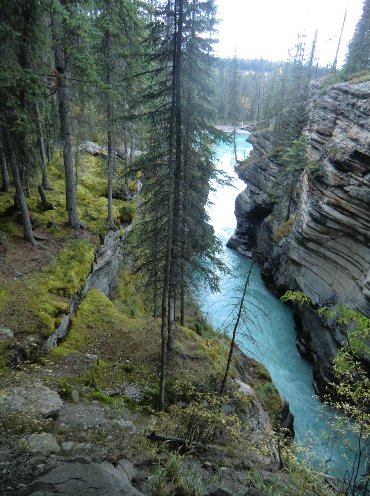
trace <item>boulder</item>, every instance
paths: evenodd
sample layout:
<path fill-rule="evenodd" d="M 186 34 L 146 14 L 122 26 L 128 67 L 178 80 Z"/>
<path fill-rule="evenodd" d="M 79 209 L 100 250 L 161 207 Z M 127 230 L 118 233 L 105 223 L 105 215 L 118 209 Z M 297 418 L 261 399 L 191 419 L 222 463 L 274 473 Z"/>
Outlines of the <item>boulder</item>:
<path fill-rule="evenodd" d="M 18 492 L 16 496 L 46 496 L 50 495 L 67 496 L 143 496 L 141 492 L 137 491 L 130 483 L 128 474 L 120 467 L 116 468 L 111 463 L 96 464 L 85 458 L 81 457 L 76 459 L 66 460 L 60 463 L 50 471 L 45 473 L 27 487 Z"/>
<path fill-rule="evenodd" d="M 95 156 L 99 156 L 105 158 L 106 158 L 108 154 L 107 151 L 107 147 L 106 146 L 102 146 L 95 142 L 89 141 L 85 141 L 79 145 L 79 149 L 81 152 L 89 154 Z"/>
<path fill-rule="evenodd" d="M 10 339 L 14 337 L 14 333 L 11 329 L 7 328 L 0 328 L 0 340 Z"/>
<path fill-rule="evenodd" d="M 32 434 L 23 438 L 24 444 L 26 448 L 29 452 L 38 454 L 47 455 L 51 453 L 59 453 L 61 449 L 57 442 L 55 438 L 52 434 L 43 432 L 39 434 Z"/>
<path fill-rule="evenodd" d="M 30 414 L 35 417 L 41 416 L 46 418 L 58 416 L 63 404 L 59 394 L 45 386 L 38 383 L 34 383 L 19 387 L 9 388 L 1 392 L 0 399 L 0 415 L 6 415 L 15 412 Z"/>
<path fill-rule="evenodd" d="M 253 398 L 256 398 L 256 394 L 253 388 L 249 385 L 237 379 L 235 379 L 235 383 L 236 383 L 239 389 L 239 391 L 247 396 L 249 396 Z"/>

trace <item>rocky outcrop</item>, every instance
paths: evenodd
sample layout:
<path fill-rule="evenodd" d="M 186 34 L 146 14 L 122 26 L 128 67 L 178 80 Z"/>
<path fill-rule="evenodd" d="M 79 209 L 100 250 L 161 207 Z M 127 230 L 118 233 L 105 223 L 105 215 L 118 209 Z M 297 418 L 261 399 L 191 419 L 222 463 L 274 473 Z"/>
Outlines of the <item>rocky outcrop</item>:
<path fill-rule="evenodd" d="M 58 393 L 39 383 L 32 383 L 25 385 L 6 389 L 1 391 L 0 398 L 0 416 L 4 418 L 7 416 L 13 416 L 18 413 L 36 418 L 40 417 L 47 418 L 52 418 L 58 415 L 63 405 L 63 403 Z"/>
<path fill-rule="evenodd" d="M 302 173 L 293 201 L 292 217 L 287 222 L 288 198 L 286 183 L 290 180 L 282 174 L 282 168 L 275 156 L 276 146 L 268 132 L 258 132 L 252 137 L 254 148 L 251 156 L 241 169 L 241 176 L 247 184 L 246 190 L 237 197 L 236 204 L 237 230 L 228 244 L 242 252 L 251 249 L 259 256 L 264 277 L 279 293 L 288 289 L 300 289 L 307 294 L 315 305 L 330 306 L 341 303 L 370 317 L 370 81 L 358 84 L 339 84 L 325 90 L 318 85 L 314 89 L 307 132 L 309 143 L 309 157 L 316 165 L 313 171 Z M 315 379 L 319 391 L 330 379 L 329 369 L 321 364 L 328 363 L 340 344 L 342 338 L 319 324 L 305 310 L 298 321 L 302 333 L 300 341 L 301 349 L 309 349 L 307 353 L 314 362 Z"/>
<path fill-rule="evenodd" d="M 131 229 L 131 225 L 126 227 L 123 238 L 118 231 L 110 231 L 105 237 L 102 243 L 96 252 L 94 262 L 90 273 L 82 290 L 72 298 L 68 313 L 62 316 L 62 320 L 60 325 L 48 339 L 45 344 L 44 348 L 48 350 L 54 347 L 63 340 L 66 336 L 70 327 L 71 319 L 75 313 L 78 306 L 89 290 L 94 288 L 97 289 L 105 295 L 109 296 L 115 283 L 115 278 L 118 272 L 120 251 L 123 242 L 126 238 Z"/>
<path fill-rule="evenodd" d="M 138 496 L 143 494 L 136 490 L 131 484 L 132 473 L 127 469 L 127 465 L 133 466 L 125 460 L 120 460 L 115 467 L 112 463 L 104 462 L 100 464 L 91 462 L 89 459 L 81 457 L 76 459 L 66 460 L 59 463 L 51 470 L 47 471 L 26 488 L 18 492 L 18 496 L 54 495 L 65 496 L 84 496 L 88 494 L 92 496 L 101 496 L 105 495 L 114 496 Z"/>

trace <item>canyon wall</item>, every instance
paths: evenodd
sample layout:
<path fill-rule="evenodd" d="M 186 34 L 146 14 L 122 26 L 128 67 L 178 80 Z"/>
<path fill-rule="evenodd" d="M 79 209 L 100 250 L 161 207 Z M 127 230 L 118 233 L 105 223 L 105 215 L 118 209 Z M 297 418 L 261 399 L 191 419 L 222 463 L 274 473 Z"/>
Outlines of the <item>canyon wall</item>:
<path fill-rule="evenodd" d="M 315 305 L 332 307 L 339 302 L 370 317 L 370 81 L 356 84 L 342 83 L 326 89 L 317 84 L 313 89 L 307 134 L 309 145 L 307 154 L 314 165 L 309 172 L 302 172 L 293 193 L 289 187 L 291 179 L 279 162 L 276 152 L 277 148 L 271 133 L 267 131 L 258 131 L 252 135 L 253 151 L 249 159 L 240 166 L 240 175 L 247 185 L 236 201 L 237 229 L 228 246 L 238 249 L 242 254 L 251 249 L 261 265 L 264 278 L 280 293 L 288 289 L 298 289 L 304 291 Z M 297 316 L 299 349 L 313 360 L 317 390 L 323 392 L 325 385 L 331 381 L 330 359 L 334 356 L 342 338 L 333 329 L 325 328 L 313 311 L 304 307 Z"/>

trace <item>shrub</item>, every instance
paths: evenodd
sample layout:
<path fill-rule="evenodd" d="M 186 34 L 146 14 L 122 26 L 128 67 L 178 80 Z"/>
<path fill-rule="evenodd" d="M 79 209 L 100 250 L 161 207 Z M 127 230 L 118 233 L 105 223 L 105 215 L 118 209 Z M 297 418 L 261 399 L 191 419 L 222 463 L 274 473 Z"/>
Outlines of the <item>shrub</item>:
<path fill-rule="evenodd" d="M 279 226 L 274 232 L 274 236 L 275 240 L 279 242 L 280 241 L 285 237 L 286 237 L 292 233 L 295 222 L 295 216 L 292 216 L 285 222 L 279 225 Z"/>
<path fill-rule="evenodd" d="M 204 487 L 200 476 L 195 472 L 187 473 L 183 467 L 182 462 L 182 457 L 177 453 L 175 453 L 170 455 L 165 466 L 158 465 L 158 466 L 151 480 L 151 494 L 154 496 L 202 496 L 204 493 Z"/>
<path fill-rule="evenodd" d="M 136 204 L 132 201 L 125 201 L 123 205 L 119 210 L 120 218 L 121 222 L 132 222 L 133 219 L 136 213 Z"/>
<path fill-rule="evenodd" d="M 223 412 L 223 408 L 225 401 L 225 397 L 220 397 L 214 393 L 198 393 L 193 401 L 188 406 L 184 407 L 177 405 L 172 405 L 169 410 L 169 414 L 163 414 L 158 427 L 163 430 L 168 434 L 183 437 L 191 442 L 198 442 L 204 444 L 215 442 L 227 444 L 240 440 L 241 436 L 241 423 L 239 418 L 235 415 L 227 415 Z"/>

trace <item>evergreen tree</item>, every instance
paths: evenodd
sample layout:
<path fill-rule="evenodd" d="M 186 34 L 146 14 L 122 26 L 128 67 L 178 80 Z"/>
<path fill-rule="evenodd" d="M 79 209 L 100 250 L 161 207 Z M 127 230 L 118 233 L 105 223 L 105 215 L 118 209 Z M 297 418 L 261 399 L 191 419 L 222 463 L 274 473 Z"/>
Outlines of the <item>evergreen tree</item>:
<path fill-rule="evenodd" d="M 362 15 L 358 22 L 352 39 L 349 44 L 345 67 L 344 68 L 346 72 L 351 73 L 363 70 L 366 70 L 370 68 L 370 0 L 365 0 L 364 2 Z"/>
<path fill-rule="evenodd" d="M 216 139 L 217 132 L 209 126 L 210 104 L 208 78 L 206 70 L 210 60 L 210 40 L 203 35 L 213 30 L 215 9 L 213 1 L 201 2 L 197 0 L 178 0 L 158 6 L 152 27 L 150 43 L 152 48 L 150 60 L 152 83 L 146 99 L 150 109 L 148 113 L 151 129 L 147 153 L 141 161 L 144 177 L 143 200 L 139 230 L 141 267 L 145 268 L 148 275 L 147 281 L 151 291 L 155 316 L 157 305 L 161 299 L 160 307 L 162 346 L 160 402 L 163 409 L 165 401 L 165 388 L 168 364 L 168 353 L 172 352 L 174 339 L 176 304 L 180 299 L 181 320 L 184 321 L 184 299 L 197 268 L 206 272 L 202 258 L 206 259 L 214 256 L 215 244 L 213 233 L 209 228 L 204 207 L 207 200 L 210 179 L 214 172 L 211 157 L 211 148 Z"/>
<path fill-rule="evenodd" d="M 53 43 L 55 63 L 55 87 L 58 97 L 60 124 L 61 140 L 63 144 L 63 154 L 66 188 L 66 207 L 68 214 L 68 222 L 71 227 L 75 228 L 81 226 L 78 218 L 76 192 L 73 169 L 72 135 L 70 111 L 70 99 L 68 83 L 69 73 L 68 61 L 69 62 L 68 46 L 66 41 L 72 29 L 68 21 L 73 19 L 73 11 L 76 6 L 66 0 L 60 0 L 52 15 L 52 21 Z"/>
<path fill-rule="evenodd" d="M 307 155 L 307 137 L 303 132 L 299 139 L 294 140 L 288 148 L 282 153 L 281 157 L 283 164 L 283 175 L 289 177 L 288 182 L 288 202 L 285 220 L 287 222 L 291 214 L 294 197 L 295 188 L 298 181 L 298 177 L 309 164 L 310 166 Z"/>
<path fill-rule="evenodd" d="M 130 161 L 128 146 L 128 118 L 123 113 L 129 113 L 133 90 L 129 82 L 132 75 L 133 59 L 132 51 L 136 51 L 136 58 L 139 51 L 137 46 L 141 28 L 138 20 L 137 9 L 134 3 L 130 0 L 102 0 L 97 3 L 98 12 L 97 25 L 102 34 L 102 42 L 97 54 L 104 53 L 103 61 L 98 62 L 98 66 L 102 72 L 104 102 L 108 150 L 107 168 L 108 174 L 108 228 L 114 228 L 112 196 L 113 192 L 113 182 L 116 163 L 116 156 L 118 144 L 117 134 L 121 126 L 124 138 L 125 181 L 127 185 L 128 177 L 127 165 Z M 134 138 L 132 136 L 130 150 L 132 159 Z"/>
<path fill-rule="evenodd" d="M 39 29 L 40 4 L 36 1 L 25 2 L 21 0 L 10 2 L 3 8 L 1 14 L 2 18 L 0 34 L 1 38 L 0 69 L 0 131 L 1 137 L 3 186 L 8 182 L 7 175 L 7 165 L 12 173 L 16 194 L 15 202 L 21 213 L 25 239 L 36 244 L 31 224 L 26 200 L 26 196 L 29 189 L 29 181 L 33 171 L 33 150 L 35 145 L 36 131 L 33 120 L 35 96 L 38 91 L 40 82 L 33 69 L 35 58 L 37 54 L 37 39 L 40 34 Z"/>

